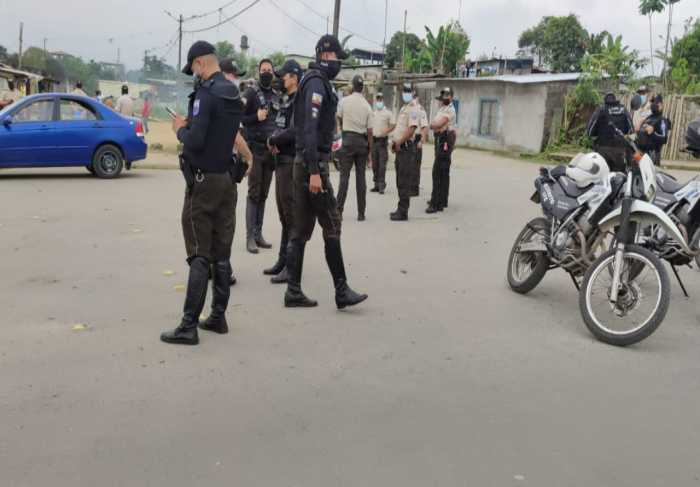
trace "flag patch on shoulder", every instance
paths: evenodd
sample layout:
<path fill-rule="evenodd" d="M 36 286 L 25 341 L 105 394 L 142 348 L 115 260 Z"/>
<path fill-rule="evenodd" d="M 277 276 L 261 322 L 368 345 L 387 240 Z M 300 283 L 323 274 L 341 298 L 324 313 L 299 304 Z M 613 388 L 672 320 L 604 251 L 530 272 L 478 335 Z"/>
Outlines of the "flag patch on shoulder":
<path fill-rule="evenodd" d="M 315 93 L 312 94 L 312 98 L 311 100 L 312 104 L 316 106 L 320 106 L 321 105 L 323 100 L 323 96 L 321 94 L 313 92 Z"/>

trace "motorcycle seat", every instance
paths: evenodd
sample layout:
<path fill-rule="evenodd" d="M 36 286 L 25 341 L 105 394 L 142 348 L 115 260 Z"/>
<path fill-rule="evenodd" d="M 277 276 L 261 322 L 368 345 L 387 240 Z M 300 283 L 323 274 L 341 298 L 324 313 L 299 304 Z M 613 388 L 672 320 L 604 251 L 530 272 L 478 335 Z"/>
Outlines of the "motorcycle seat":
<path fill-rule="evenodd" d="M 657 175 L 657 183 L 660 189 L 665 193 L 674 194 L 684 188 L 688 183 L 681 184 L 670 175 L 666 173 L 658 172 Z"/>
<path fill-rule="evenodd" d="M 590 184 L 582 188 L 577 185 L 576 181 L 569 177 L 565 175 L 560 175 L 556 178 L 566 195 L 572 198 L 578 198 L 592 188 L 593 184 Z"/>

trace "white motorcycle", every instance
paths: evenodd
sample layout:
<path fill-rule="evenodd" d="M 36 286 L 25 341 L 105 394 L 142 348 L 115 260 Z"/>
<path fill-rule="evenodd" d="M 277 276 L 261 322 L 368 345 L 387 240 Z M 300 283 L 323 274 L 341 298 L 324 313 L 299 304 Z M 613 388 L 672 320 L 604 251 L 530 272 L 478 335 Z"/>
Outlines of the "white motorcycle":
<path fill-rule="evenodd" d="M 642 155 L 635 143 L 619 132 L 618 134 L 634 152 L 634 163 L 627 170 L 623 196 L 615 208 L 598 222 L 600 233 L 614 235 L 614 247 L 601 254 L 587 270 L 580 288 L 579 305 L 584 322 L 591 332 L 601 341 L 618 346 L 628 346 L 649 337 L 663 321 L 668 310 L 670 298 L 670 284 L 668 275 L 659 257 L 653 252 L 636 243 L 643 240 L 643 233 L 649 228 L 662 229 L 669 238 L 673 239 L 684 253 L 692 254 L 686 240 L 672 219 L 661 209 L 653 204 L 657 191 L 657 180 L 655 167 L 649 155 Z"/>

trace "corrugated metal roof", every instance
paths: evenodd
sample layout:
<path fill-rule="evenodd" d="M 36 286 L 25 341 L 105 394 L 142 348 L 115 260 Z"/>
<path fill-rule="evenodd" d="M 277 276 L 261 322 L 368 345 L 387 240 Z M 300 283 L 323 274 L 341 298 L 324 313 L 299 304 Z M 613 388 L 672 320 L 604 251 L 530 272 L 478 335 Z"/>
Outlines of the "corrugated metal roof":
<path fill-rule="evenodd" d="M 451 78 L 447 81 L 465 81 L 463 80 L 474 82 L 505 82 L 521 84 L 531 84 L 555 82 L 576 81 L 581 77 L 582 73 L 541 74 L 508 75 L 490 76 L 475 78 Z"/>
<path fill-rule="evenodd" d="M 3 64 L 0 64 L 0 72 L 6 73 L 29 78 L 43 79 L 43 76 L 30 72 L 19 70 Z"/>
<path fill-rule="evenodd" d="M 562 73 L 558 74 L 536 74 L 514 75 L 504 75 L 487 78 L 492 80 L 522 84 L 544 83 L 551 82 L 576 81 L 581 77 L 581 73 Z"/>

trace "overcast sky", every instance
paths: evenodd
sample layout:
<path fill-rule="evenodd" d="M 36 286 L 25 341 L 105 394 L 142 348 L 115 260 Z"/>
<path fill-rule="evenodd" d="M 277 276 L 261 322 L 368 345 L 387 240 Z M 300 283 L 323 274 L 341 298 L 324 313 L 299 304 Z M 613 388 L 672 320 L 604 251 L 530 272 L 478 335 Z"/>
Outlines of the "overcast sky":
<path fill-rule="evenodd" d="M 217 9 L 231 0 L 140 0 L 136 1 L 114 0 L 0 0 L 0 43 L 14 52 L 18 49 L 19 24 L 24 21 L 24 45 L 41 47 L 46 37 L 48 50 L 60 50 L 101 61 L 116 61 L 118 49 L 128 68 L 139 68 L 145 49 L 152 49 L 173 64 L 177 64 L 177 45 L 173 43 L 178 25 L 163 10 L 187 16 L 214 11 L 211 15 L 185 23 L 185 31 L 209 27 L 219 21 Z M 520 32 L 537 23 L 543 15 L 577 14 L 585 28 L 595 32 L 604 30 L 623 35 L 626 43 L 644 53 L 648 52 L 648 20 L 637 13 L 637 0 L 462 0 L 461 21 L 472 40 L 470 55 L 473 59 L 482 54 L 513 55 Z M 192 41 L 201 38 L 211 41 L 228 40 L 239 46 L 242 33 L 247 32 L 254 55 L 266 54 L 274 50 L 302 54 L 311 54 L 318 33 L 326 33 L 327 23 L 323 16 L 330 16 L 335 0 L 262 0 L 227 25 L 198 34 L 186 34 L 183 39 L 183 57 Z M 426 24 L 433 28 L 459 16 L 460 0 L 389 0 L 387 43 L 393 32 L 402 29 L 404 9 L 408 11 L 408 30 L 424 38 Z M 342 0 L 341 28 L 356 33 L 349 46 L 381 49 L 384 38 L 385 9 L 383 0 Z M 681 35 L 683 21 L 693 15 L 700 16 L 700 0 L 682 0 L 675 8 L 673 34 Z M 655 42 L 659 48 L 663 44 L 658 35 L 665 33 L 666 15 L 654 17 Z M 233 15 L 255 0 L 236 0 L 222 12 L 223 18 Z"/>

